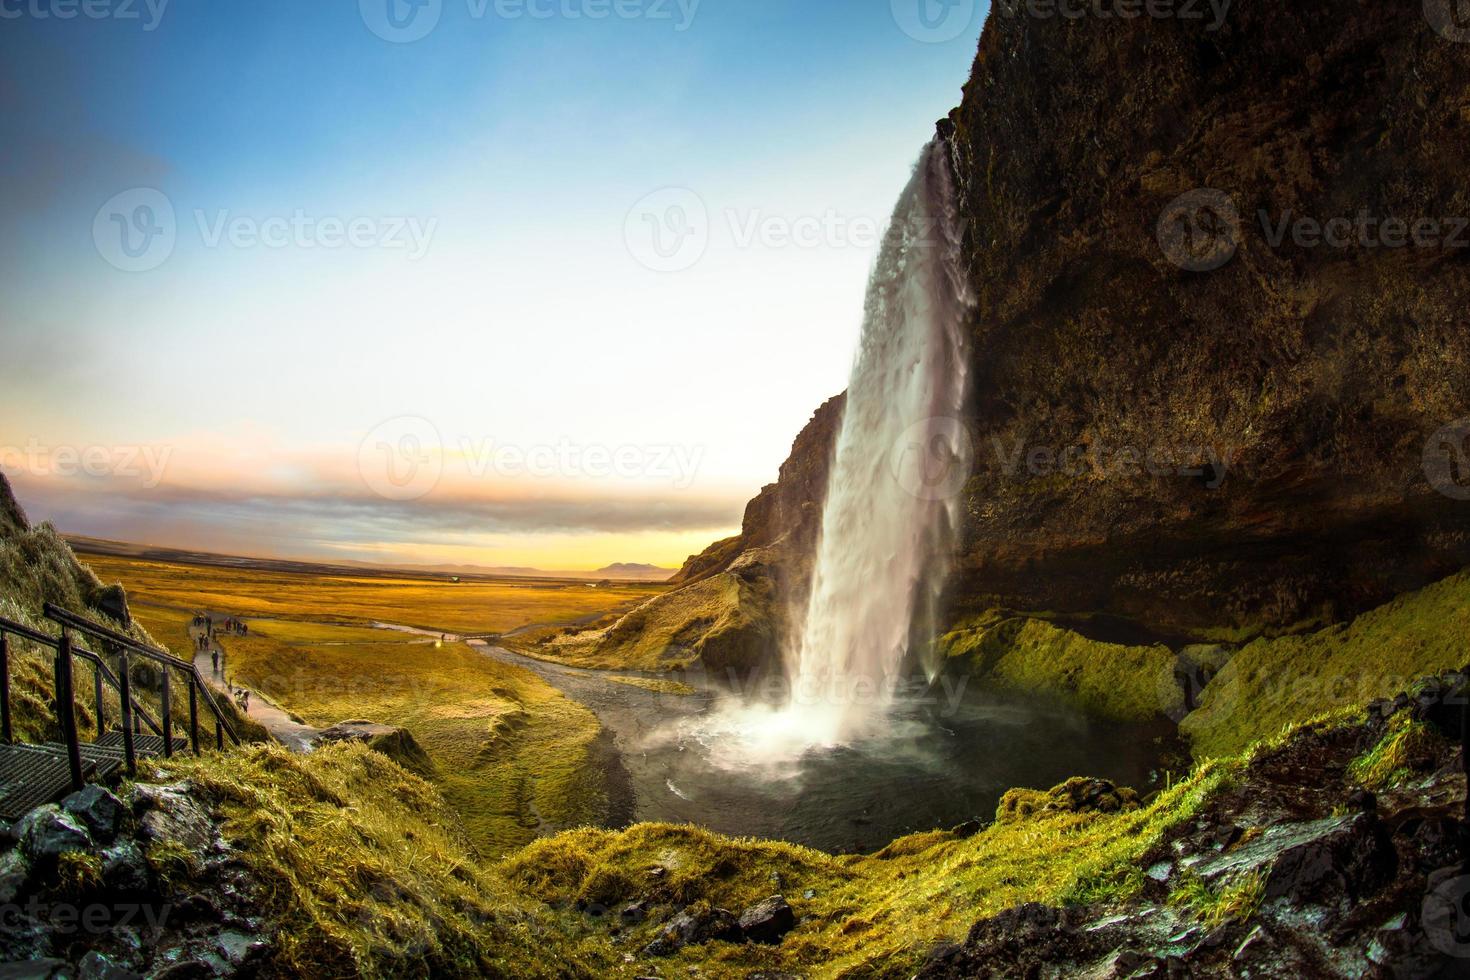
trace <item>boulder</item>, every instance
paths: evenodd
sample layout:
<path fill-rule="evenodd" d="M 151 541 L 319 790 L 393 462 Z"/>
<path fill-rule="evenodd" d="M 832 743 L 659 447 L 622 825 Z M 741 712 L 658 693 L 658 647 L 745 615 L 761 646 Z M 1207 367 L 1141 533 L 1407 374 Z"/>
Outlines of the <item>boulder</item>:
<path fill-rule="evenodd" d="M 201 856 L 209 849 L 214 840 L 215 830 L 212 821 L 202 807 L 190 797 L 187 784 L 161 785 L 140 784 L 133 788 L 133 811 L 142 813 L 139 820 L 141 837 L 148 842 L 173 843 Z"/>
<path fill-rule="evenodd" d="M 121 800 L 104 788 L 94 785 L 90 785 L 62 800 L 62 808 L 86 825 L 95 839 L 103 843 L 111 842 L 117 835 L 126 809 Z"/>
<path fill-rule="evenodd" d="M 103 881 L 110 888 L 123 893 L 147 891 L 150 885 L 149 870 L 140 848 L 132 840 L 122 840 L 101 851 Z"/>
<path fill-rule="evenodd" d="M 778 895 L 767 899 L 746 910 L 739 918 L 739 928 L 748 941 L 776 945 L 796 926 L 796 916 L 784 897 Z"/>
<path fill-rule="evenodd" d="M 88 603 L 93 610 L 127 627 L 132 623 L 126 592 L 121 583 L 98 587 L 89 598 Z"/>
<path fill-rule="evenodd" d="M 428 779 L 435 773 L 434 764 L 407 729 L 384 725 L 364 720 L 354 720 L 341 722 L 316 734 L 312 739 L 313 745 L 321 745 L 352 742 L 360 743 L 390 758 L 410 771 Z"/>
<path fill-rule="evenodd" d="M 22 851 L 31 862 L 39 862 L 56 859 L 63 853 L 88 850 L 92 845 L 91 837 L 85 827 L 71 814 L 54 805 L 47 805 L 36 809 L 22 819 L 17 829 Z"/>
<path fill-rule="evenodd" d="M 119 965 L 98 951 L 92 950 L 85 955 L 78 964 L 76 973 L 78 980 L 142 980 L 142 975 Z"/>

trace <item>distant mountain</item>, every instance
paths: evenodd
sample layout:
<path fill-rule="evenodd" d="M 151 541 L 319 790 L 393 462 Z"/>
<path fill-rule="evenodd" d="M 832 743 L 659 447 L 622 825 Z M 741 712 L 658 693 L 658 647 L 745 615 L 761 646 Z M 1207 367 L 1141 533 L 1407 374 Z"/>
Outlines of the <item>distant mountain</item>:
<path fill-rule="evenodd" d="M 674 575 L 677 570 L 643 563 L 615 563 L 597 570 L 594 575 L 614 579 L 646 581 L 665 581 Z"/>

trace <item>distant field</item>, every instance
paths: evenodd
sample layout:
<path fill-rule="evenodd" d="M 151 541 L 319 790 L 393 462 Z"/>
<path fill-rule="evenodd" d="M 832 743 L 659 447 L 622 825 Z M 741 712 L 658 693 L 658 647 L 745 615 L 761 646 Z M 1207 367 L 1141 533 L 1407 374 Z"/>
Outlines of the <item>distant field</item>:
<path fill-rule="evenodd" d="M 365 625 L 380 622 L 459 633 L 504 632 L 530 624 L 570 622 L 636 604 L 664 590 L 660 585 L 624 584 L 596 588 L 586 583 L 524 580 L 472 580 L 458 583 L 432 578 L 324 575 L 204 566 L 85 554 L 80 556 L 105 582 L 122 581 L 134 601 L 186 610 L 204 610 L 235 615 Z"/>
<path fill-rule="evenodd" d="M 104 581 L 124 583 L 135 617 L 159 641 L 188 656 L 188 622 L 195 610 L 242 616 L 250 625 L 249 637 L 222 637 L 229 680 L 255 688 L 308 724 L 322 728 L 345 720 L 364 719 L 408 728 L 436 765 L 435 783 L 461 817 L 474 842 L 486 855 L 501 854 L 549 831 L 598 821 L 604 801 L 595 745 L 600 729 L 594 716 L 525 669 L 505 664 L 469 646 L 370 627 L 374 621 L 451 632 L 502 632 L 533 623 L 556 623 L 599 616 L 657 593 L 659 586 L 629 585 L 595 589 L 579 583 L 504 581 L 447 582 L 428 579 L 323 575 L 203 566 L 98 555 L 81 556 Z"/>

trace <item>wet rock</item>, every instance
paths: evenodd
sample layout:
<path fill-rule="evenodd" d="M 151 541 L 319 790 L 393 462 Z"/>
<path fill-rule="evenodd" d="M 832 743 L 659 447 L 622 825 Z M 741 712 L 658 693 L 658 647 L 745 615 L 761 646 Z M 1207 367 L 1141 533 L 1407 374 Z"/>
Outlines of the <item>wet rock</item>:
<path fill-rule="evenodd" d="M 1318 899 L 1326 892 L 1343 896 L 1353 902 L 1375 893 L 1389 883 L 1397 872 L 1397 854 L 1386 831 L 1372 814 L 1360 814 L 1330 833 L 1287 850 L 1277 858 L 1266 882 L 1265 899 L 1288 898 L 1297 906 Z"/>
<path fill-rule="evenodd" d="M 767 899 L 748 909 L 740 916 L 738 925 L 745 938 L 753 942 L 776 945 L 797 925 L 794 912 L 783 896 L 778 895 Z"/>
<path fill-rule="evenodd" d="M 126 809 L 121 800 L 103 787 L 90 785 L 62 800 L 62 808 L 82 822 L 98 842 L 109 843 L 117 836 Z"/>
<path fill-rule="evenodd" d="M 142 980 L 142 975 L 118 964 L 100 952 L 94 950 L 87 953 L 77 965 L 77 980 Z"/>
<path fill-rule="evenodd" d="M 1039 814 L 1062 813 L 1116 813 L 1137 809 L 1141 800 L 1135 789 L 1120 787 L 1108 780 L 1085 778 L 1074 778 L 1045 792 L 1023 789 L 1010 790 L 1002 798 L 996 815 L 1001 822 L 1016 822 Z"/>
<path fill-rule="evenodd" d="M 11 850 L 0 857 L 0 906 L 13 904 L 24 889 L 30 873 L 29 865 L 22 853 L 17 850 Z"/>
<path fill-rule="evenodd" d="M 267 944 L 236 930 L 228 929 L 221 932 L 215 939 L 216 950 L 236 969 L 260 959 L 268 949 Z"/>
<path fill-rule="evenodd" d="M 92 841 L 86 829 L 75 817 L 54 805 L 47 805 L 34 810 L 20 821 L 17 827 L 17 832 L 21 842 L 21 849 L 32 862 L 54 860 L 64 853 L 90 849 Z"/>
<path fill-rule="evenodd" d="M 214 828 L 205 810 L 189 796 L 187 787 L 180 784 L 171 786 L 139 785 L 135 787 L 133 805 L 135 812 L 141 810 L 140 833 L 145 841 L 162 843 L 173 843 L 202 856 L 214 840 Z"/>
<path fill-rule="evenodd" d="M 1166 882 L 1172 877 L 1174 870 L 1174 866 L 1172 862 L 1168 861 L 1161 861 L 1149 867 L 1145 873 L 1148 878 L 1161 884 Z"/>
<path fill-rule="evenodd" d="M 147 891 L 150 886 L 149 870 L 141 850 L 132 840 L 122 840 L 101 851 L 103 881 L 110 888 L 123 893 Z"/>

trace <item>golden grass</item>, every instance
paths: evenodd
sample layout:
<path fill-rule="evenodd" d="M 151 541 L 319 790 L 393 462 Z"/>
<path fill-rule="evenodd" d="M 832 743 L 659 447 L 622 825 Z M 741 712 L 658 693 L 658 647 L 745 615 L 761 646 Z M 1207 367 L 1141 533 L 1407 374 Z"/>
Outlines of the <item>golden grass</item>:
<path fill-rule="evenodd" d="M 472 580 L 456 584 L 441 578 L 351 576 L 225 568 L 87 554 L 83 558 L 104 581 L 123 581 L 131 598 L 153 605 L 237 615 L 363 625 L 381 622 L 458 633 L 503 632 L 526 625 L 547 622 L 568 622 L 624 605 L 632 605 L 664 590 L 658 585 L 622 584 L 599 589 L 577 582 L 502 580 Z"/>
<path fill-rule="evenodd" d="M 443 643 L 377 631 L 386 641 L 359 642 L 357 630 L 344 629 L 342 641 L 332 639 L 334 627 L 315 626 L 310 632 L 328 639 L 298 646 L 296 624 L 287 624 L 285 640 L 276 635 L 280 622 L 258 622 L 249 637 L 225 637 L 227 674 L 233 683 L 248 685 L 315 728 L 357 718 L 407 728 L 435 764 L 435 780 L 449 802 L 461 815 L 475 845 L 488 853 L 500 853 L 530 841 L 539 833 L 597 820 L 604 800 L 592 748 L 600 728 L 594 716 L 525 669 L 500 662 L 482 650 L 458 643 Z"/>

